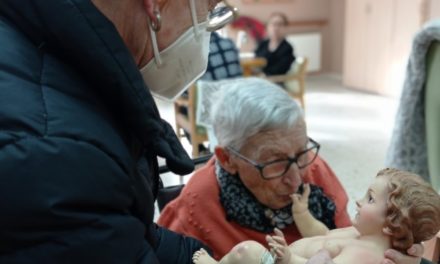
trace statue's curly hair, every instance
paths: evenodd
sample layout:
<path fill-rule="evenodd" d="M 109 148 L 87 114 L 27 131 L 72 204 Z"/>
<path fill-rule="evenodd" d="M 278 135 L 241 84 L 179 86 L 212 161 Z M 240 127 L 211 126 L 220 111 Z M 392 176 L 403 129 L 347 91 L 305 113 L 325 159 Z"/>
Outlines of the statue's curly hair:
<path fill-rule="evenodd" d="M 377 177 L 387 177 L 389 194 L 387 204 L 385 228 L 391 234 L 391 247 L 404 253 L 413 244 L 428 240 L 435 236 L 440 229 L 440 195 L 427 183 L 419 176 L 415 174 L 397 169 L 387 168 L 378 172 Z"/>

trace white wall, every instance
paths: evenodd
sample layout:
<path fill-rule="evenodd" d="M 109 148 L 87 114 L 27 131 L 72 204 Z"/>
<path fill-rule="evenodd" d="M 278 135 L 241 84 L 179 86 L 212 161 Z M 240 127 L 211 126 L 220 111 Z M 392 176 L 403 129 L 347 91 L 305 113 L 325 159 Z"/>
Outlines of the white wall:
<path fill-rule="evenodd" d="M 321 32 L 310 32 L 312 33 L 292 34 L 287 36 L 286 38 L 288 42 L 292 44 L 295 48 L 295 53 L 300 56 L 308 58 L 308 63 L 307 72 L 317 72 L 321 70 Z"/>

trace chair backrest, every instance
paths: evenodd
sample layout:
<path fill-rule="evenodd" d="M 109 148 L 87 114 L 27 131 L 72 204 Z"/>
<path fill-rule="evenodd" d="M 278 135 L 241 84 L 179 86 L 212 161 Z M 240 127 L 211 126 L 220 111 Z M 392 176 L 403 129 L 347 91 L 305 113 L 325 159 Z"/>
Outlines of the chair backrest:
<path fill-rule="evenodd" d="M 197 124 L 197 118 L 198 96 L 199 98 L 198 91 L 197 82 L 192 85 L 188 91 L 188 110 L 189 118 L 191 122 L 191 127 L 192 131 L 196 131 L 198 134 L 202 135 L 206 135 L 206 131 L 204 127 Z"/>
<path fill-rule="evenodd" d="M 197 103 L 197 88 L 195 83 L 188 88 L 186 95 L 183 95 L 177 99 L 174 103 L 176 111 L 176 117 L 182 117 L 180 118 L 176 118 L 177 125 L 179 125 L 183 128 L 189 132 L 196 131 L 200 134 L 205 134 L 204 128 L 197 125 L 196 121 Z M 184 107 L 188 110 L 186 116 L 182 115 L 178 111 L 180 107 Z"/>
<path fill-rule="evenodd" d="M 304 85 L 301 85 L 301 82 L 304 82 L 307 72 L 308 62 L 308 58 L 304 57 L 298 57 L 292 65 L 287 74 L 285 74 L 294 77 L 292 78 L 286 78 L 284 85 L 286 88 L 288 90 L 295 93 L 302 94 L 306 91 L 303 90 L 305 89 Z"/>
<path fill-rule="evenodd" d="M 305 109 L 305 102 L 304 98 L 305 92 L 305 80 L 307 73 L 308 62 L 308 58 L 304 57 L 297 57 L 297 58 L 287 73 L 283 75 L 276 75 L 266 76 L 265 79 L 275 83 L 280 84 L 284 87 L 291 97 L 299 100 L 302 108 Z"/>
<path fill-rule="evenodd" d="M 296 75 L 305 75 L 307 70 L 308 62 L 308 58 L 306 57 L 297 57 L 295 61 L 292 64 L 292 66 L 288 72 Z"/>
<path fill-rule="evenodd" d="M 439 120 L 440 111 L 440 42 L 435 42 L 431 44 L 426 57 L 426 71 L 425 94 L 425 118 L 428 159 L 429 172 L 432 184 L 435 189 L 440 192 L 440 118 Z"/>
<path fill-rule="evenodd" d="M 181 129 L 183 129 L 188 133 L 191 138 L 192 152 L 193 157 L 199 157 L 199 145 L 208 140 L 206 130 L 203 126 L 198 126 L 196 122 L 197 92 L 195 85 L 192 85 L 188 90 L 188 95 L 179 97 L 174 103 L 175 116 L 176 128 L 176 133 L 178 136 L 182 136 Z"/>

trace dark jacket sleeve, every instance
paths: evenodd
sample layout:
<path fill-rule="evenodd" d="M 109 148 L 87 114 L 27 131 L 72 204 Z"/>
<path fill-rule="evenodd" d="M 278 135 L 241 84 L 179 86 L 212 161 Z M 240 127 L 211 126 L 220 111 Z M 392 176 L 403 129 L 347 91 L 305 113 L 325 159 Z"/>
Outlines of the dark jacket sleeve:
<path fill-rule="evenodd" d="M 0 263 L 116 263 L 158 263 L 153 250 L 144 237 L 146 227 L 139 219 L 127 212 L 134 202 L 130 181 L 120 166 L 105 152 L 92 144 L 74 139 L 58 137 L 33 137 L 29 136 L 7 144 L 3 144 L 0 153 L 0 210 L 2 214 L 0 218 Z"/>
<path fill-rule="evenodd" d="M 193 254 L 198 250 L 202 248 L 206 249 L 210 254 L 212 254 L 211 250 L 205 245 L 197 239 L 179 234 L 166 229 L 156 225 L 156 231 L 158 238 L 158 244 L 156 250 L 156 255 L 161 263 L 172 264 L 189 264 L 193 263 L 192 258 Z"/>

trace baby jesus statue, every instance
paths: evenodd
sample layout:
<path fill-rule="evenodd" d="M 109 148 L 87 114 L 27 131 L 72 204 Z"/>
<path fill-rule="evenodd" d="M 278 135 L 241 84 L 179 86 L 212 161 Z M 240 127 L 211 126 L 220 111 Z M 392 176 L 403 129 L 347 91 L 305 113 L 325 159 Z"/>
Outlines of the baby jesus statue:
<path fill-rule="evenodd" d="M 352 227 L 337 229 L 329 231 L 324 225 L 313 217 L 308 210 L 308 201 L 309 189 L 306 184 L 302 195 L 296 194 L 292 195 L 293 204 L 292 209 L 295 222 L 300 232 L 304 238 L 288 245 L 281 230 L 275 229 L 275 234 L 266 237 L 270 250 L 270 252 L 262 245 L 254 241 L 245 241 L 237 245 L 218 262 L 211 257 L 203 249 L 196 252 L 193 257 L 194 264 L 212 264 L 216 263 L 225 264 L 245 263 L 266 264 L 304 264 L 319 251 L 323 249 L 327 250 L 334 263 L 341 264 L 376 264 L 381 262 L 385 251 L 390 248 L 405 252 L 412 245 L 429 239 L 436 235 L 440 228 L 440 195 L 417 175 L 395 169 L 385 169 L 380 171 L 362 199 L 356 201 L 357 211 Z"/>

